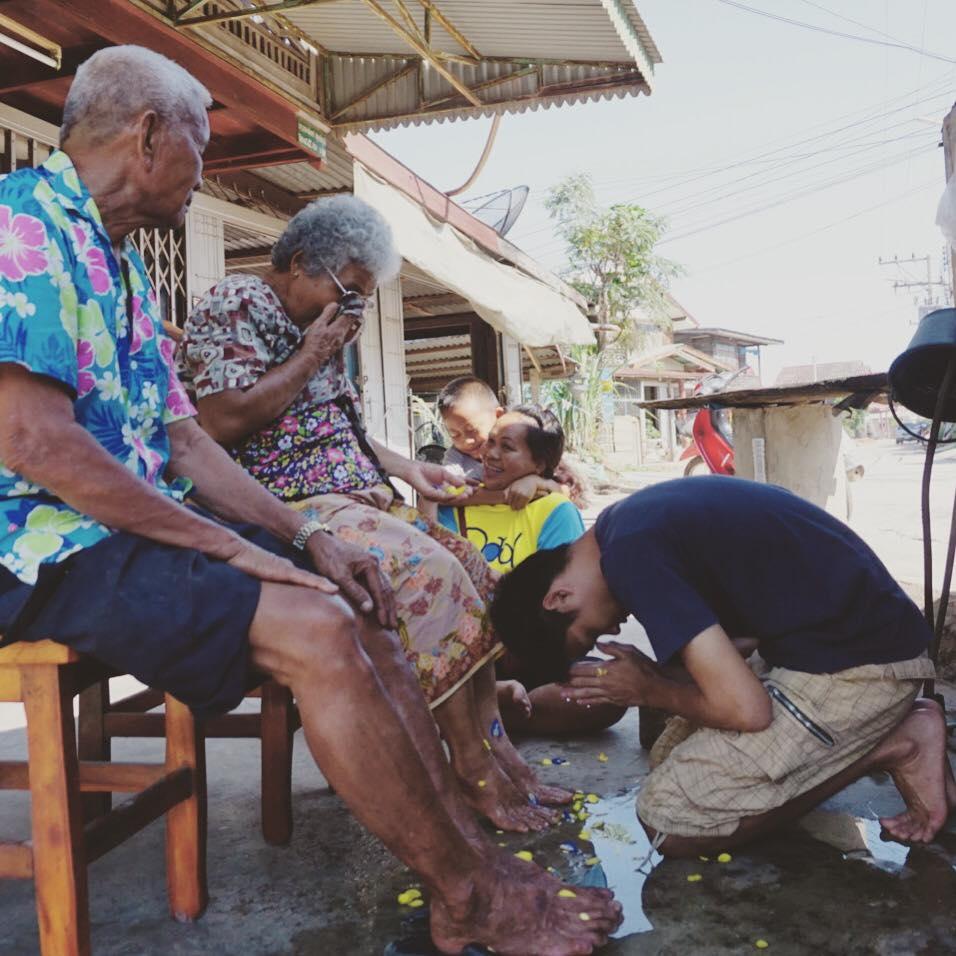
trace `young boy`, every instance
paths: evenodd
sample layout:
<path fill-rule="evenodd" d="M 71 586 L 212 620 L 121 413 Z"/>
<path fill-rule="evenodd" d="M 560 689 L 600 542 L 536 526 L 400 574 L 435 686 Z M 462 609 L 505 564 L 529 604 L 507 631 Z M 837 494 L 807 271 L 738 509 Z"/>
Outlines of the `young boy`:
<path fill-rule="evenodd" d="M 862 539 L 831 515 L 781 488 L 713 475 L 665 482 L 638 492 L 604 510 L 591 530 L 571 545 L 534 554 L 502 579 L 490 615 L 507 648 L 546 679 L 566 681 L 570 662 L 588 652 L 601 634 L 616 634 L 629 614 L 644 624 L 658 663 L 629 646 L 611 642 L 599 645 L 611 661 L 574 665 L 565 695 L 581 704 L 649 705 L 683 717 L 698 728 L 672 750 L 645 781 L 638 803 L 639 818 L 667 856 L 695 856 L 738 845 L 791 821 L 864 774 L 884 769 L 892 776 L 907 806 L 903 814 L 880 821 L 897 841 L 930 842 L 956 803 L 956 786 L 946 758 L 946 725 L 938 705 L 918 698 L 923 680 L 935 673 L 926 652 L 931 634 L 921 614 Z M 742 644 L 755 645 L 771 670 L 761 678 L 743 662 Z"/>
<path fill-rule="evenodd" d="M 505 413 L 494 392 L 486 382 L 474 376 L 461 376 L 448 383 L 438 395 L 437 406 L 453 446 L 446 451 L 442 464 L 460 467 L 466 478 L 481 482 L 483 474 L 482 453 L 489 434 L 496 421 Z M 534 475 L 524 476 L 501 491 L 491 492 L 480 490 L 468 499 L 470 505 L 506 503 L 516 511 L 525 508 L 534 498 L 554 492 L 566 494 L 580 507 L 584 506 L 581 500 L 583 493 L 575 494 L 575 485 L 581 486 L 581 479 L 568 468 L 562 458 L 553 481 Z"/>

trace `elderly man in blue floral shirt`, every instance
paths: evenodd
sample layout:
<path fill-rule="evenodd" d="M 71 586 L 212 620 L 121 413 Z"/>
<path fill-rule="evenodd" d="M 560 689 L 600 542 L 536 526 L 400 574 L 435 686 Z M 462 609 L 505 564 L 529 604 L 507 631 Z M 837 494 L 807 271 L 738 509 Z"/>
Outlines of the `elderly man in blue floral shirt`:
<path fill-rule="evenodd" d="M 232 708 L 260 675 L 271 675 L 294 691 L 312 755 L 353 812 L 420 876 L 432 893 L 431 930 L 439 950 L 455 954 L 474 941 L 506 953 L 585 954 L 602 944 L 620 921 L 620 907 L 606 891 L 580 890 L 560 896 L 560 884 L 543 871 L 498 850 L 477 826 L 454 784 L 428 712 L 395 635 L 394 599 L 374 559 L 280 502 L 241 469 L 199 426 L 175 373 L 146 272 L 128 237 L 135 229 L 182 226 L 191 196 L 201 183 L 202 154 L 209 136 L 207 91 L 177 64 L 140 47 L 115 47 L 98 52 L 78 70 L 64 109 L 61 145 L 40 168 L 19 170 L 0 180 L 0 463 L 0 632 L 4 641 L 53 638 L 179 697 L 202 716 Z"/>

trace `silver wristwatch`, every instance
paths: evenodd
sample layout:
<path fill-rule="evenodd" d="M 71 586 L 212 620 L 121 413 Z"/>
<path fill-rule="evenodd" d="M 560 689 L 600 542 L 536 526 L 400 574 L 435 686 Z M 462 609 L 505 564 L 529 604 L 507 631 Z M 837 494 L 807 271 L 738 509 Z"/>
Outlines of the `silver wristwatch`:
<path fill-rule="evenodd" d="M 301 551 L 304 550 L 308 541 L 312 535 L 318 532 L 333 533 L 331 528 L 324 522 L 317 520 L 311 520 L 306 522 L 299 528 L 294 537 L 292 543 L 293 547 Z"/>

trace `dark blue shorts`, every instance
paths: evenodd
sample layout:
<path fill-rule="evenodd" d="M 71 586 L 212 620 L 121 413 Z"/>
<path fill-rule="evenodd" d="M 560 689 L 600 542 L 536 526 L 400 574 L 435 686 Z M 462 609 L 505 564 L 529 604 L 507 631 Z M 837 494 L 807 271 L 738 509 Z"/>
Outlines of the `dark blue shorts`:
<path fill-rule="evenodd" d="M 232 710 L 258 679 L 250 664 L 248 632 L 259 601 L 261 581 L 194 550 L 165 545 L 125 532 L 117 532 L 95 545 L 78 552 L 59 563 L 42 565 L 36 586 L 26 585 L 0 566 L 0 630 L 4 642 L 51 639 L 89 655 L 121 673 L 131 674 L 148 686 L 171 693 L 201 717 Z M 228 525 L 241 536 L 270 551 L 303 563 L 303 555 L 254 525 Z"/>

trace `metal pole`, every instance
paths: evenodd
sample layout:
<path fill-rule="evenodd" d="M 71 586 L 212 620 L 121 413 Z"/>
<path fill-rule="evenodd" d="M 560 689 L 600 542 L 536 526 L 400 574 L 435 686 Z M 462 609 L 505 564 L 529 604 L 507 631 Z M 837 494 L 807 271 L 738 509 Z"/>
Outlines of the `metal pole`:
<path fill-rule="evenodd" d="M 947 183 L 956 173 L 956 103 L 944 120 L 942 130 L 945 159 L 945 167 Z M 949 254 L 950 264 L 952 275 L 952 287 L 954 299 L 956 305 L 956 249 L 949 247 Z"/>

